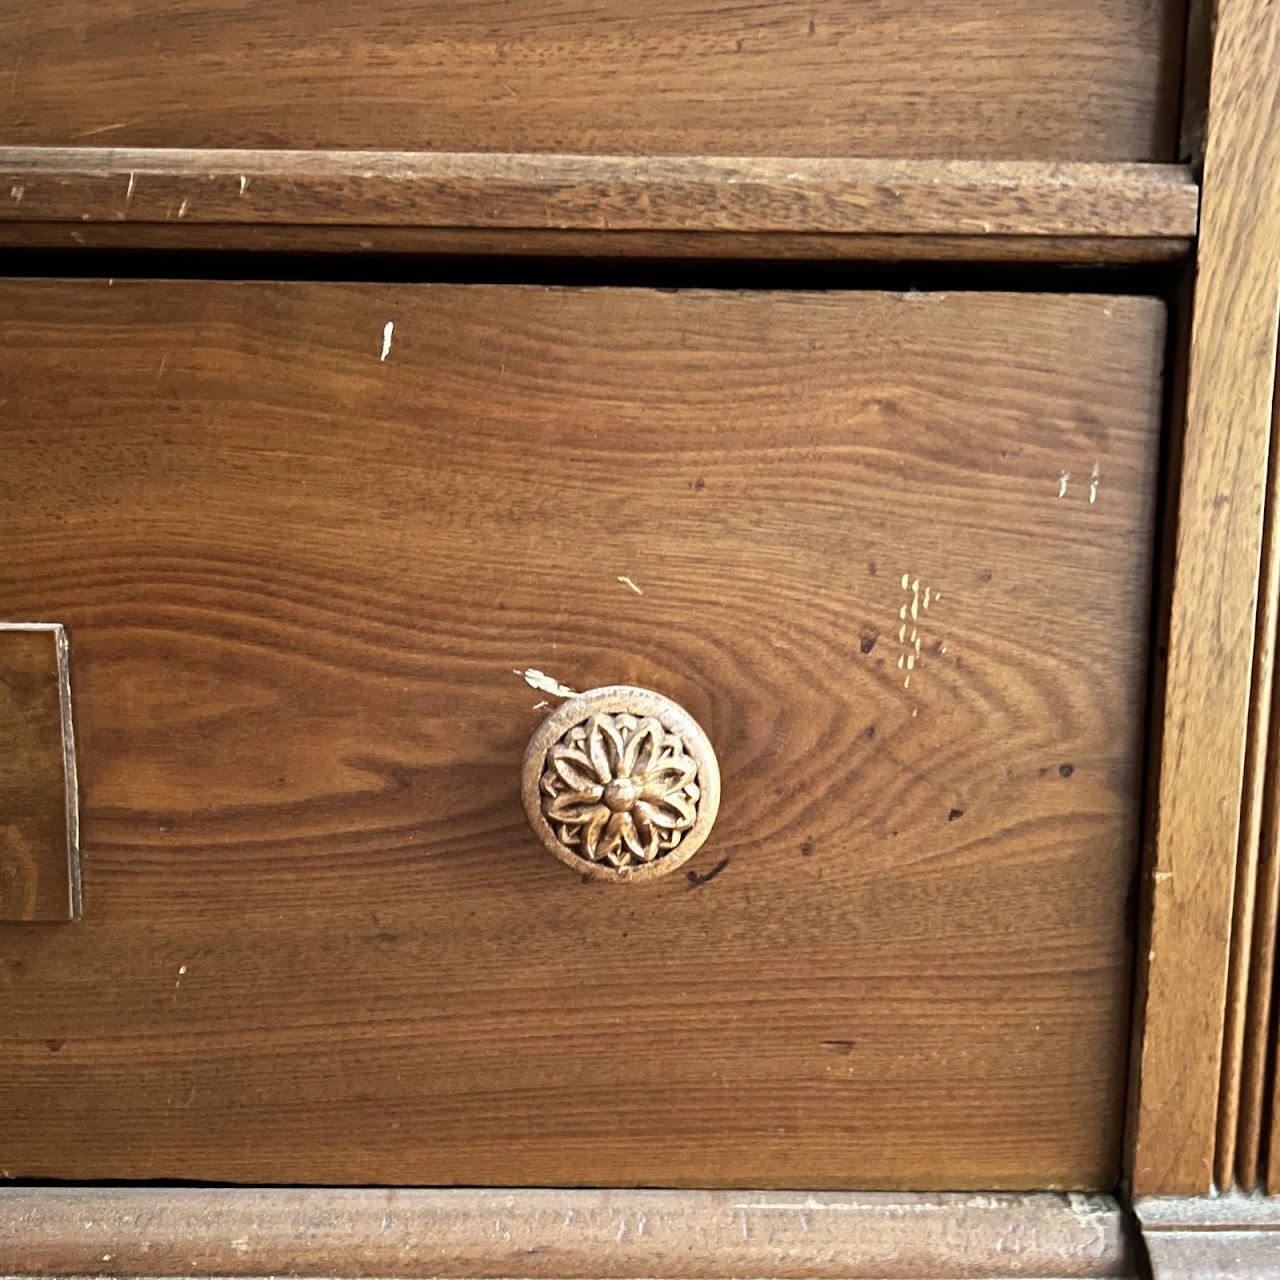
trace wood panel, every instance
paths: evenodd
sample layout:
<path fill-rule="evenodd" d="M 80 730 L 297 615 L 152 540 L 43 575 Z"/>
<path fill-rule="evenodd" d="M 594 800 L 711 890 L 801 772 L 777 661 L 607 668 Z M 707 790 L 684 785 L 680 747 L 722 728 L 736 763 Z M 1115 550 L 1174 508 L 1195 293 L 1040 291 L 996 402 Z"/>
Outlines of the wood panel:
<path fill-rule="evenodd" d="M 1012 6 L 993 0 L 879 0 L 707 5 L 690 0 L 598 0 L 570 5 L 534 0 L 391 0 L 371 10 L 337 0 L 147 0 L 137 3 L 55 0 L 9 13 L 0 76 L 0 135 L 15 145 L 565 152 L 651 154 L 861 155 L 1106 161 L 1173 160 L 1184 21 L 1180 0 L 1025 0 Z"/>
<path fill-rule="evenodd" d="M 1259 590 L 1269 454 L 1272 447 L 1280 262 L 1280 85 L 1270 70 L 1280 62 L 1280 9 L 1251 0 L 1221 0 L 1217 15 L 1177 522 L 1160 778 L 1149 873 L 1150 941 L 1145 970 L 1144 1023 L 1138 1054 L 1140 1077 L 1134 1124 L 1133 1186 L 1139 1194 L 1202 1195 L 1214 1185 L 1216 1150 L 1223 1179 L 1232 1169 L 1243 1045 L 1251 899 L 1240 902 L 1234 978 L 1229 986 L 1236 889 L 1252 895 L 1261 805 L 1258 786 L 1266 750 L 1274 561 L 1269 560 L 1259 620 Z"/>
<path fill-rule="evenodd" d="M 8 200 L 0 199 L 0 219 L 96 222 L 392 226 L 617 231 L 803 232 L 828 234 L 1184 238 L 1196 232 L 1198 191 L 1189 170 L 1178 165 L 1006 163 L 948 160 L 881 160 L 683 156 L 655 157 L 397 152 L 175 151 L 76 149 L 46 151 L 16 147 L 0 150 L 0 188 L 8 188 Z"/>
<path fill-rule="evenodd" d="M 1118 1204 L 1106 1195 L 825 1194 L 820 1197 L 783 1192 L 543 1191 L 536 1190 L 50 1189 L 0 1191 L 0 1264 L 6 1274 L 162 1276 L 321 1275 L 347 1277 L 530 1277 L 534 1280 L 611 1280 L 660 1275 L 675 1280 L 779 1276 L 785 1280 L 934 1280 L 939 1276 L 1094 1278 L 1132 1276 L 1134 1263 Z"/>
<path fill-rule="evenodd" d="M 78 918 L 81 909 L 78 840 L 78 813 L 65 630 L 56 624 L 17 624 L 0 622 L 0 921 L 58 921 Z"/>
<path fill-rule="evenodd" d="M 5 935 L 0 1008 L 0 1146 L 9 1175 L 299 1182 L 977 1187 L 1110 1187 L 1118 1172 L 1131 961 L 1125 906 L 1134 870 L 1165 314 L 1158 300 L 1080 295 L 686 292 L 100 281 L 7 283 L 0 291 L 2 498 L 0 590 L 16 606 L 65 618 L 76 646 L 90 911 L 67 936 Z M 578 689 L 625 681 L 673 695 L 705 726 L 719 754 L 725 792 L 716 829 L 686 875 L 631 890 L 584 884 L 536 847 L 519 804 L 520 759 L 543 702 L 512 670 L 530 666 Z"/>

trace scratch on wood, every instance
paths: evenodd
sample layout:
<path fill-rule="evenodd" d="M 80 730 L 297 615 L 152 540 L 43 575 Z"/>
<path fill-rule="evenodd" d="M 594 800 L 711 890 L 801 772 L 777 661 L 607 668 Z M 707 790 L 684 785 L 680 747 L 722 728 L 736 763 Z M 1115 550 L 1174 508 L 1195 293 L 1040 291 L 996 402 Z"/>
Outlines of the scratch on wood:
<path fill-rule="evenodd" d="M 126 190 L 126 204 L 132 200 L 136 184 L 136 174 L 132 170 L 129 174 Z"/>
<path fill-rule="evenodd" d="M 911 673 L 921 661 L 923 639 L 920 630 L 922 613 L 927 612 L 931 604 L 940 600 L 941 595 L 927 584 L 922 587 L 921 579 L 908 573 L 902 575 L 902 591 L 910 593 L 910 599 L 900 606 L 899 615 L 902 624 L 898 632 L 898 638 L 901 649 L 897 665 L 899 670 L 904 672 L 904 689 L 910 689 Z"/>
<path fill-rule="evenodd" d="M 394 327 L 394 322 L 389 320 L 384 326 L 382 337 L 382 344 L 380 360 L 384 362 L 387 358 L 391 348 L 392 338 Z"/>
<path fill-rule="evenodd" d="M 21 185 L 15 185 L 11 187 L 10 194 L 11 199 L 16 203 L 20 203 L 23 198 L 25 191 L 25 187 Z"/>
<path fill-rule="evenodd" d="M 115 131 L 127 127 L 130 122 L 124 121 L 100 126 L 81 132 L 76 135 L 77 138 L 88 138 Z"/>
<path fill-rule="evenodd" d="M 700 873 L 695 870 L 691 869 L 686 872 L 686 877 L 691 886 L 698 887 L 708 883 L 722 873 L 730 864 L 730 859 L 726 857 L 722 859 L 705 873 Z"/>
<path fill-rule="evenodd" d="M 619 582 L 625 585 L 637 595 L 644 595 L 643 591 L 638 586 L 630 577 L 623 575 L 619 575 L 617 579 Z"/>
<path fill-rule="evenodd" d="M 1100 475 L 1098 463 L 1097 465 L 1096 461 L 1092 469 L 1089 494 L 1089 502 L 1091 505 L 1095 504 L 1098 492 Z"/>
<path fill-rule="evenodd" d="M 537 669 L 532 668 L 526 669 L 513 669 L 513 673 L 521 677 L 532 688 L 540 692 L 548 693 L 561 698 L 567 698 L 576 696 L 576 691 L 564 685 Z"/>
<path fill-rule="evenodd" d="M 1065 497 L 1067 492 L 1068 483 L 1070 479 L 1070 473 L 1064 471 L 1060 474 L 1059 481 L 1059 487 L 1058 496 L 1060 499 Z"/>
<path fill-rule="evenodd" d="M 242 199 L 244 197 L 248 186 L 248 178 L 244 175 L 240 175 L 239 180 L 239 195 Z"/>
<path fill-rule="evenodd" d="M 184 198 L 181 202 L 177 212 L 177 216 L 180 220 L 186 216 L 189 203 L 188 199 Z"/>

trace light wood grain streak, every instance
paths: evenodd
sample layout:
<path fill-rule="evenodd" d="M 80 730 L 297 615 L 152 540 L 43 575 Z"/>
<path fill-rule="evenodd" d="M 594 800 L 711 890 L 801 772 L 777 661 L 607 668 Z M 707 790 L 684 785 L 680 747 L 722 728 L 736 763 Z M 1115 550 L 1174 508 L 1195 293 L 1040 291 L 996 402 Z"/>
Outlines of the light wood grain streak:
<path fill-rule="evenodd" d="M 265 224 L 636 231 L 796 232 L 828 234 L 1184 238 L 1196 232 L 1198 190 L 1187 169 L 1177 165 L 683 156 L 648 157 L 484 153 L 223 151 L 80 148 L 60 150 L 0 147 L 0 220 L 210 224 Z"/>
<path fill-rule="evenodd" d="M 672 1280 L 717 1280 L 722 1277 L 833 1280 L 1049 1276 L 1078 1280 L 1131 1277 L 1134 1265 L 1118 1205 L 1109 1196 L 885 1194 L 803 1196 L 785 1192 L 542 1191 L 41 1189 L 0 1191 L 0 1269 L 12 1275 L 187 1276 L 431 1276 L 469 1280 L 510 1275 L 542 1280 L 621 1280 L 656 1275 Z"/>
<path fill-rule="evenodd" d="M 913 0 L 708 3 L 704 0 L 582 0 L 385 0 L 371 7 L 340 0 L 147 0 L 106 6 L 95 0 L 52 0 L 7 7 L 4 51 L 0 55 L 0 133 L 10 142 L 44 146 L 257 147 L 631 154 L 885 155 L 1047 160 L 1162 161 L 1174 159 L 1184 20 L 1182 0 Z"/>
<path fill-rule="evenodd" d="M 1150 894 L 1151 921 L 1133 1181 L 1138 1193 L 1202 1194 L 1212 1186 L 1235 881 L 1258 603 L 1259 559 L 1271 431 L 1280 273 L 1280 80 L 1269 72 L 1280 62 L 1280 6 L 1247 0 L 1224 0 L 1219 8 L 1205 171 L 1205 186 L 1177 528 L 1164 729 Z"/>

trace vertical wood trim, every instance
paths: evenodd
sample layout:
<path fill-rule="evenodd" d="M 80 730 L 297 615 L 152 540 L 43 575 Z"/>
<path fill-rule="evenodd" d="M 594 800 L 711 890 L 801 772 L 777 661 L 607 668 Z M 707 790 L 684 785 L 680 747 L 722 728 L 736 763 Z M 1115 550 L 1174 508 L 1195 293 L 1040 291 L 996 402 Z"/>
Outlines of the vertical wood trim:
<path fill-rule="evenodd" d="M 1272 995 L 1275 985 L 1277 916 L 1280 912 L 1280 684 L 1272 681 L 1271 750 L 1267 757 L 1267 785 L 1258 858 L 1257 907 L 1254 913 L 1249 970 L 1248 1017 L 1245 1027 L 1243 1074 L 1240 1105 L 1239 1155 L 1236 1159 L 1236 1176 L 1242 1189 L 1253 1190 L 1261 1174 L 1268 1195 L 1280 1191 L 1280 1144 L 1276 1138 L 1276 1080 L 1268 1082 L 1267 1057 L 1275 1037 Z M 1272 405 L 1272 439 L 1280 439 L 1280 393 Z M 1263 1167 L 1262 1138 L 1267 1122 L 1267 1106 L 1271 1109 L 1271 1132 Z"/>
<path fill-rule="evenodd" d="M 1261 845 L 1267 808 L 1274 819 L 1274 756 L 1276 745 L 1271 735 L 1278 598 L 1280 594 L 1280 544 L 1277 540 L 1276 519 L 1280 508 L 1278 450 L 1272 447 L 1269 458 L 1262 547 L 1262 565 L 1251 686 L 1228 976 L 1215 1169 L 1216 1186 L 1227 1187 L 1234 1177 L 1241 1188 L 1251 1190 L 1256 1182 L 1262 1074 L 1257 1052 L 1258 1036 L 1250 1036 L 1250 1016 L 1258 1014 L 1258 993 L 1270 987 L 1270 959 L 1258 951 L 1255 923 Z M 1265 1057 L 1267 998 L 1262 999 L 1262 1053 Z"/>
<path fill-rule="evenodd" d="M 1150 932 L 1141 1023 L 1131 1177 L 1136 1194 L 1203 1195 L 1213 1184 L 1232 923 L 1256 632 L 1261 543 L 1271 427 L 1280 285 L 1280 76 L 1280 4 L 1272 0 L 1220 0 L 1214 47 L 1170 620 L 1166 696 L 1148 893 Z"/>
<path fill-rule="evenodd" d="M 1280 1104 L 1280 1035 L 1280 1029 L 1272 1019 L 1269 1026 L 1258 1028 L 1265 1042 L 1270 1048 L 1269 1096 L 1270 1108 L 1266 1150 L 1260 1161 L 1264 1192 L 1269 1196 L 1280 1196 Z M 1271 916 L 1272 928 L 1270 954 L 1274 978 L 1275 942 L 1275 902 L 1273 897 L 1271 904 Z M 1263 1078 L 1266 1071 L 1265 1050 L 1259 1065 L 1259 1078 Z M 1268 983 L 1268 1010 L 1271 1002 L 1271 987 Z M 1262 1114 L 1259 1115 L 1259 1129 L 1262 1129 Z M 1277 860 L 1273 855 L 1273 868 Z"/>
<path fill-rule="evenodd" d="M 81 916 L 78 792 L 71 707 L 68 640 L 61 624 L 0 622 L 0 688 L 6 696 L 0 700 L 0 920 L 7 922 L 46 922 L 74 920 Z"/>

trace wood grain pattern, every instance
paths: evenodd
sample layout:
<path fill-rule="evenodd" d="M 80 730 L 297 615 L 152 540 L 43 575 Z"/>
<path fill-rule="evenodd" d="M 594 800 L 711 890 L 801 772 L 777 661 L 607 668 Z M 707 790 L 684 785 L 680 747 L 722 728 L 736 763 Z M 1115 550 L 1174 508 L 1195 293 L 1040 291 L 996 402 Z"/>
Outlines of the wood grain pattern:
<path fill-rule="evenodd" d="M 1151 935 L 1146 967 L 1145 1021 L 1139 1053 L 1140 1089 L 1134 1129 L 1133 1185 L 1137 1194 L 1202 1194 L 1212 1187 L 1222 1076 L 1232 924 L 1259 597 L 1260 559 L 1276 364 L 1276 320 L 1280 289 L 1280 84 L 1269 71 L 1280 61 L 1280 9 L 1248 0 L 1221 0 L 1217 20 L 1177 527 L 1159 790 L 1149 888 Z M 1265 712 L 1268 700 L 1260 696 L 1252 710 Z"/>
<path fill-rule="evenodd" d="M 768 1277 L 789 1280 L 935 1280 L 938 1276 L 988 1278 L 1049 1276 L 1072 1280 L 1133 1276 L 1133 1258 L 1117 1202 L 1105 1195 L 824 1194 L 820 1197 L 783 1192 L 544 1191 L 534 1190 L 60 1189 L 0 1190 L 0 1264 L 6 1274 L 164 1276 L 321 1275 L 347 1277 L 435 1276 L 474 1279 L 518 1275 L 537 1280 L 613 1280 L 658 1275 L 674 1280 Z"/>
<path fill-rule="evenodd" d="M 78 840 L 78 813 L 65 630 L 57 625 L 0 623 L 0 921 L 56 921 L 77 919 L 81 910 Z"/>
<path fill-rule="evenodd" d="M 372 10 L 333 0 L 143 0 L 129 5 L 53 0 L 9 13 L 0 78 L 0 135 L 13 144 L 47 146 L 229 147 L 686 154 L 840 155 L 1113 161 L 1174 159 L 1184 19 L 1180 0 L 1024 0 L 1013 6 L 995 0 L 815 1 L 800 8 L 780 0 L 745 5 L 677 0 L 598 0 L 566 6 L 539 0 L 390 0 Z"/>
<path fill-rule="evenodd" d="M 1000 236 L 891 236 L 785 233 L 575 231 L 234 224 L 217 225 L 32 222 L 0 222 L 0 250 L 45 249 L 207 250 L 367 254 L 371 252 L 423 255 L 572 258 L 659 259 L 914 262 L 926 261 L 1138 264 L 1179 261 L 1189 255 L 1193 242 L 1187 238 Z M 30 273 L 26 263 L 9 274 Z"/>
<path fill-rule="evenodd" d="M 1179 165 L 745 157 L 257 151 L 9 148 L 0 149 L 0 220 L 84 222 L 394 226 L 534 230 L 776 232 L 820 234 L 1187 238 L 1196 232 L 1198 190 L 1189 170 Z"/>
<path fill-rule="evenodd" d="M 9 464 L 0 480 L 0 589 L 15 606 L 64 617 L 76 643 L 90 914 L 58 945 L 6 934 L 0 994 L 0 1148 L 10 1175 L 300 1182 L 978 1187 L 1111 1187 L 1118 1172 L 1131 956 L 1124 910 L 1134 867 L 1165 310 L 1155 299 L 1062 295 L 690 292 L 98 281 L 6 283 L 0 290 L 0 438 Z M 536 846 L 519 803 L 520 761 L 542 701 L 511 670 L 529 666 L 578 688 L 628 682 L 668 693 L 701 722 L 719 754 L 725 794 L 713 836 L 683 874 L 632 891 L 579 883 Z"/>

